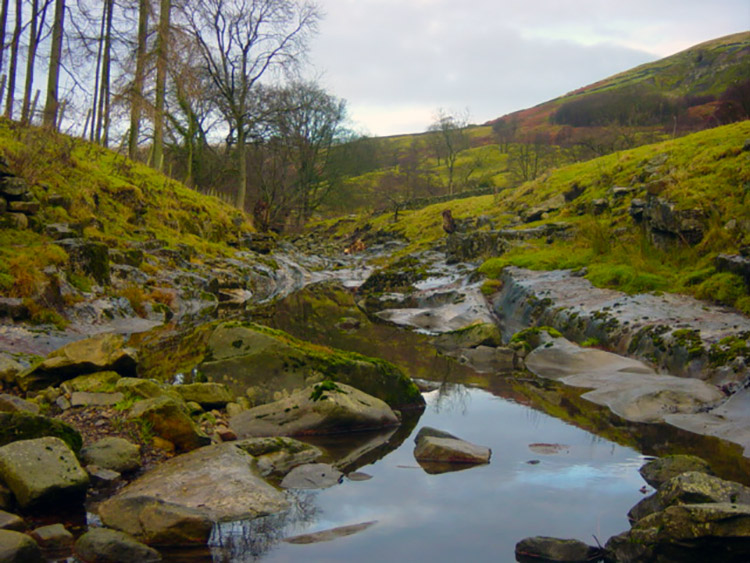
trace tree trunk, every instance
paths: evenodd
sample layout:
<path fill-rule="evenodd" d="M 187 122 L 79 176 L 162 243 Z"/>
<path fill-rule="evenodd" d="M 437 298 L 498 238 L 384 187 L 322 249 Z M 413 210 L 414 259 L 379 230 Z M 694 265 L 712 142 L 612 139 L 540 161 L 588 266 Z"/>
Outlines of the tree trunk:
<path fill-rule="evenodd" d="M 128 144 L 129 158 L 135 159 L 137 152 L 137 148 L 139 132 L 145 75 L 146 49 L 147 45 L 146 43 L 148 26 L 148 16 L 149 4 L 148 0 L 139 0 L 139 16 L 136 57 L 136 65 L 132 95 L 131 106 L 131 120 Z"/>
<path fill-rule="evenodd" d="M 238 122 L 237 137 L 237 152 L 239 160 L 239 170 L 238 187 L 235 206 L 242 211 L 244 211 L 247 183 L 247 161 L 245 135 L 245 125 L 243 121 Z"/>
<path fill-rule="evenodd" d="M 113 9 L 114 0 L 106 0 L 104 7 L 105 12 L 102 16 L 105 18 L 102 54 L 101 74 L 99 92 L 95 141 L 107 147 L 108 138 L 110 90 L 111 46 L 111 40 Z"/>
<path fill-rule="evenodd" d="M 6 32 L 8 11 L 9 4 L 9 0 L 2 0 L 2 4 L 0 8 L 0 73 L 2 73 Z"/>
<path fill-rule="evenodd" d="M 8 87 L 5 111 L 5 116 L 11 120 L 13 117 L 13 110 L 17 69 L 18 55 L 20 39 L 23 25 L 22 18 L 22 0 L 16 0 L 16 12 L 15 27 L 11 44 L 11 56 L 8 77 Z"/>
<path fill-rule="evenodd" d="M 34 68 L 37 47 L 38 13 L 38 0 L 32 0 L 32 10 L 29 43 L 27 61 L 26 76 L 21 119 L 24 124 L 30 124 L 31 118 L 29 114 L 30 109 L 33 84 Z"/>
<path fill-rule="evenodd" d="M 99 113 L 98 108 L 102 56 L 104 44 L 104 34 L 106 22 L 107 4 L 105 1 L 103 4 L 96 63 L 95 76 L 95 80 L 93 92 L 91 127 L 89 141 L 94 142 L 96 138 L 96 130 Z"/>
<path fill-rule="evenodd" d="M 62 46 L 62 42 L 64 30 L 65 8 L 65 0 L 56 0 L 50 55 L 50 63 L 48 75 L 47 94 L 44 112 L 44 117 L 43 122 L 45 127 L 56 128 L 59 105 L 58 94 L 59 76 L 59 72 L 61 64 Z"/>
<path fill-rule="evenodd" d="M 166 76 L 168 51 L 169 25 L 171 5 L 171 0 L 161 0 L 159 25 L 157 37 L 156 84 L 154 125 L 154 167 L 158 170 L 163 170 L 163 143 L 164 121 L 164 111 L 166 91 Z"/>

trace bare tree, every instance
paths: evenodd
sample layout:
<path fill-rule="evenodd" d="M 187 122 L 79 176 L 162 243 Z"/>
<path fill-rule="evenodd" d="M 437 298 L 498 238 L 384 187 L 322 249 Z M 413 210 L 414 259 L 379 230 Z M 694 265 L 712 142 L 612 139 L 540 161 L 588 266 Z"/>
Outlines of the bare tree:
<path fill-rule="evenodd" d="M 20 44 L 20 39 L 23 28 L 23 22 L 22 17 L 23 9 L 22 0 L 16 0 L 15 7 L 15 26 L 11 42 L 11 54 L 7 85 L 8 89 L 6 99 L 5 116 L 11 120 L 13 117 L 13 111 L 18 60 L 18 55 Z"/>
<path fill-rule="evenodd" d="M 128 148 L 129 158 L 134 159 L 136 154 L 140 129 L 141 110 L 143 102 L 147 51 L 148 17 L 150 8 L 149 0 L 139 0 L 138 15 L 138 22 L 136 56 L 136 64 L 131 96 L 130 130 L 129 131 Z"/>
<path fill-rule="evenodd" d="M 442 147 L 448 173 L 448 193 L 453 196 L 455 185 L 454 178 L 455 166 L 458 155 L 461 151 L 469 147 L 469 141 L 466 131 L 468 124 L 468 111 L 461 114 L 457 113 L 452 114 L 443 109 L 439 109 L 436 114 L 434 122 L 428 129 L 439 141 L 434 141 Z"/>
<path fill-rule="evenodd" d="M 2 3 L 0 7 L 0 73 L 2 72 L 5 46 L 5 41 L 7 22 L 8 14 L 9 0 L 2 0 Z"/>
<path fill-rule="evenodd" d="M 30 32 L 28 49 L 27 54 L 26 75 L 21 118 L 23 123 L 29 124 L 34 117 L 30 115 L 31 107 L 32 95 L 36 55 L 39 44 L 42 37 L 47 10 L 52 0 L 45 0 L 40 10 L 39 4 L 39 0 L 32 0 L 32 13 L 30 23 Z"/>
<path fill-rule="evenodd" d="M 58 121 L 59 100 L 58 99 L 59 75 L 61 65 L 62 47 L 62 43 L 64 30 L 65 10 L 65 0 L 55 0 L 55 9 L 50 52 L 50 62 L 48 74 L 47 91 L 43 122 L 45 127 L 56 129 Z"/>
<path fill-rule="evenodd" d="M 154 121 L 153 154 L 153 164 L 156 169 L 161 171 L 163 167 L 164 135 L 164 116 L 166 92 L 167 67 L 171 5 L 171 0 L 161 0 L 156 52 L 156 83 Z"/>
<path fill-rule="evenodd" d="M 229 131 L 228 140 L 234 144 L 238 163 L 238 184 L 236 194 L 236 206 L 244 210 L 247 186 L 246 141 L 254 119 L 252 113 L 254 92 L 260 79 L 271 70 L 294 67 L 305 48 L 309 34 L 315 30 L 319 16 L 317 7 L 306 0 L 206 0 L 185 6 L 182 13 L 200 49 L 204 67 L 216 92 L 218 108 L 224 117 Z"/>

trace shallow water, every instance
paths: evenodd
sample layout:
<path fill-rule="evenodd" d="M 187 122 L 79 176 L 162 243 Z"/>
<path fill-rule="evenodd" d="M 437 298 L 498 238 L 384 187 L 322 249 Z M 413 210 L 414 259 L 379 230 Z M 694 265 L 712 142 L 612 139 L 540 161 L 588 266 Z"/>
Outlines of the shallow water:
<path fill-rule="evenodd" d="M 549 416 L 481 390 L 452 384 L 448 390 L 436 390 L 425 394 L 428 405 L 410 437 L 382 459 L 357 469 L 373 477 L 365 481 L 344 480 L 338 485 L 321 491 L 302 491 L 296 495 L 296 507 L 289 514 L 244 523 L 224 524 L 214 539 L 214 561 L 382 561 L 384 557 L 395 561 L 418 560 L 441 561 L 512 561 L 516 541 L 533 534 L 577 538 L 595 545 L 594 535 L 602 542 L 628 528 L 626 512 L 644 496 L 638 490 L 644 484 L 637 471 L 644 459 L 638 452 L 615 444 Z M 427 474 L 413 458 L 413 435 L 423 426 L 433 426 L 492 449 L 491 463 L 449 473 Z M 280 538 L 369 522 L 376 523 L 349 536 L 318 543 L 298 545 L 284 542 Z"/>

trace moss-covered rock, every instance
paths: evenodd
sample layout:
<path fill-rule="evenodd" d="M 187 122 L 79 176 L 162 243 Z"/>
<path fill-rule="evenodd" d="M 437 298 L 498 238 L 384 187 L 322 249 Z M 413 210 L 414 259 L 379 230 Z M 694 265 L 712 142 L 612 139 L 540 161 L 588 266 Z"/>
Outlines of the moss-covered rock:
<path fill-rule="evenodd" d="M 141 424 L 146 424 L 149 431 L 174 444 L 177 449 L 183 451 L 188 451 L 210 444 L 210 438 L 202 434 L 199 428 L 187 413 L 185 405 L 170 397 L 162 396 L 137 402 L 129 411 L 128 418 L 142 421 Z"/>
<path fill-rule="evenodd" d="M 81 451 L 82 439 L 80 433 L 72 427 L 62 421 L 26 412 L 12 412 L 8 413 L 0 412 L 0 445 L 5 445 L 20 440 L 26 440 L 50 436 L 59 438 L 64 442 L 75 452 Z"/>
<path fill-rule="evenodd" d="M 475 348 L 479 346 L 488 346 L 495 347 L 502 346 L 502 337 L 499 328 L 494 323 L 480 322 L 458 330 L 447 332 L 437 336 L 434 340 L 435 346 L 444 351 L 451 351 L 464 348 Z"/>
<path fill-rule="evenodd" d="M 61 386 L 67 393 L 80 392 L 86 392 L 90 393 L 103 392 L 110 392 L 114 390 L 116 384 L 122 377 L 119 373 L 112 371 L 103 371 L 90 374 L 82 375 L 66 381 Z"/>
<path fill-rule="evenodd" d="M 186 401 L 190 401 L 198 403 L 202 407 L 211 409 L 214 408 L 224 408 L 226 404 L 232 401 L 233 397 L 228 387 L 224 384 L 209 382 L 201 382 L 197 383 L 176 385 L 172 388 Z"/>
<path fill-rule="evenodd" d="M 640 468 L 639 472 L 646 482 L 653 487 L 658 489 L 663 483 L 683 473 L 690 472 L 702 472 L 711 475 L 713 474 L 709 465 L 706 461 L 699 457 L 691 455 L 682 455 L 678 454 L 665 456 L 652 460 L 647 463 Z"/>

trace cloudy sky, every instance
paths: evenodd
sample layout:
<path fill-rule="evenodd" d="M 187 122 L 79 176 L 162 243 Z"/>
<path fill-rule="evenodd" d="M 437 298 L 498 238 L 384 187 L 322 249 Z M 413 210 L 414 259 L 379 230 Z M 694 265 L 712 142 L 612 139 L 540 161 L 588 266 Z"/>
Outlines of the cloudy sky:
<path fill-rule="evenodd" d="M 366 134 L 383 135 L 424 131 L 431 123 L 438 108 L 459 112 L 469 110 L 471 122 L 481 123 L 516 110 L 527 108 L 621 71 L 667 56 L 703 41 L 750 29 L 750 2 L 744 0 L 565 0 L 316 0 L 325 14 L 309 55 L 321 83 L 333 94 L 346 100 L 354 127 Z"/>

